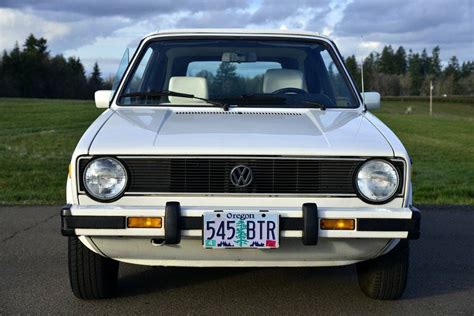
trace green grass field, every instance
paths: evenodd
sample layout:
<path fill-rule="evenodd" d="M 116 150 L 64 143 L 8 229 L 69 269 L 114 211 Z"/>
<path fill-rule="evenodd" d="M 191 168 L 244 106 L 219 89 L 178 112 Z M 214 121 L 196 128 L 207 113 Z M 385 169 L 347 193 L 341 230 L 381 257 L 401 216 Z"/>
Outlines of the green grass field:
<path fill-rule="evenodd" d="M 68 163 L 75 146 L 82 134 L 90 124 L 101 112 L 95 108 L 92 101 L 20 99 L 0 99 L 0 204 L 61 204 L 65 202 L 65 184 Z M 383 103 L 382 109 L 374 112 L 397 133 L 407 147 L 414 161 L 414 201 L 419 204 L 474 204 L 474 134 L 474 102 L 458 103 L 443 102 L 434 104 L 434 116 L 429 118 L 428 103 L 415 101 L 388 101 Z M 403 114 L 409 105 L 414 111 L 410 114 Z"/>
<path fill-rule="evenodd" d="M 468 103 L 433 103 L 433 116 L 429 117 L 429 102 L 400 102 L 388 101 L 382 103 L 382 108 L 374 113 L 396 133 L 404 144 L 413 160 L 413 170 L 414 202 L 426 204 L 474 204 L 474 98 Z M 412 114 L 405 114 L 406 108 L 412 106 Z"/>

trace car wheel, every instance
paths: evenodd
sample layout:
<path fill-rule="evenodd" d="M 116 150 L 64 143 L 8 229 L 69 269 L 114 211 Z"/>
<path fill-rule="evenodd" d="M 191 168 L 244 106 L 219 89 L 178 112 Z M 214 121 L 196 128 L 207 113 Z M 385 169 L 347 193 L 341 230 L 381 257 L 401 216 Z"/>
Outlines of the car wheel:
<path fill-rule="evenodd" d="M 408 240 L 400 240 L 397 246 L 388 253 L 377 258 L 363 262 L 357 264 L 358 283 L 361 289 L 367 296 L 375 299 L 386 300 L 394 300 L 401 297 L 406 287 L 409 263 L 409 245 Z"/>
<path fill-rule="evenodd" d="M 71 287 L 75 296 L 81 299 L 94 299 L 109 298 L 113 296 L 118 276 L 118 272 L 119 262 L 101 256 L 88 249 L 77 237 L 69 237 L 68 244 L 69 274 Z"/>

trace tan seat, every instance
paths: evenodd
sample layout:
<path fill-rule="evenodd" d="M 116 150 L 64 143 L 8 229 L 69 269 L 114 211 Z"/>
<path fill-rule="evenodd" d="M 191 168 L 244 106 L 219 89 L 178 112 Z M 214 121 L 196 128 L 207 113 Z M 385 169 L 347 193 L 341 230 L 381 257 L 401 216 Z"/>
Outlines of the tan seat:
<path fill-rule="evenodd" d="M 170 78 L 168 89 L 171 91 L 194 95 L 194 96 L 202 98 L 208 98 L 208 92 L 207 81 L 205 78 L 197 77 L 175 76 Z M 205 101 L 195 99 L 179 97 L 171 96 L 169 98 L 170 103 L 205 103 Z"/>
<path fill-rule="evenodd" d="M 302 72 L 298 70 L 290 69 L 269 69 L 264 73 L 263 86 L 263 93 L 272 93 L 280 89 L 287 88 L 293 88 L 304 89 L 304 77 Z"/>

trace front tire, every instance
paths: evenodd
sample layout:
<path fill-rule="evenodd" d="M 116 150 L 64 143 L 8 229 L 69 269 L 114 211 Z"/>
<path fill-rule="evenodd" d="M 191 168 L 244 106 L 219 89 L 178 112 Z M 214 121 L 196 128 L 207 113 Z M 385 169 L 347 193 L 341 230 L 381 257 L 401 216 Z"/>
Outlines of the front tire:
<path fill-rule="evenodd" d="M 69 237 L 68 240 L 69 277 L 72 290 L 75 296 L 81 299 L 94 299 L 109 298 L 114 295 L 118 274 L 119 263 L 111 259 L 103 257 L 90 250 L 76 237 Z"/>
<path fill-rule="evenodd" d="M 388 253 L 380 257 L 357 264 L 357 270 L 359 285 L 361 289 L 368 297 L 381 300 L 394 300 L 400 298 L 404 292 L 407 282 L 409 262 L 409 240 L 403 239 Z"/>

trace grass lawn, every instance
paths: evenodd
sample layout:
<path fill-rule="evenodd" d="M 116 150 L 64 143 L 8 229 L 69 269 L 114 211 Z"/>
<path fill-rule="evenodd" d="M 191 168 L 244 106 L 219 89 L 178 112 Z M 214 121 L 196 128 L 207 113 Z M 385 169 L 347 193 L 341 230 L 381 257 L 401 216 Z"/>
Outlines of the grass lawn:
<path fill-rule="evenodd" d="M 396 133 L 406 147 L 413 160 L 414 203 L 422 204 L 474 204 L 474 98 L 468 103 L 433 103 L 433 116 L 429 117 L 429 102 L 410 102 L 390 101 L 382 102 L 381 109 L 373 112 Z M 412 114 L 404 114 L 409 105 L 412 109 Z"/>
<path fill-rule="evenodd" d="M 65 183 L 70 157 L 78 140 L 89 125 L 102 111 L 95 108 L 92 101 L 20 99 L 0 99 L 0 204 L 61 204 L 65 202 Z M 474 102 L 464 103 L 434 103 L 434 117 L 428 116 L 428 104 L 415 101 L 408 102 L 388 101 L 383 103 L 382 109 L 374 112 L 397 133 L 407 147 L 414 161 L 414 201 L 419 204 L 474 204 L 474 134 Z M 409 105 L 413 110 L 411 114 L 403 114 Z"/>
<path fill-rule="evenodd" d="M 102 111 L 96 109 L 92 101 L 60 100 L 18 99 L 0 99 L 0 204 L 65 204 L 65 185 L 68 164 L 73 151 L 82 134 L 90 124 Z"/>

